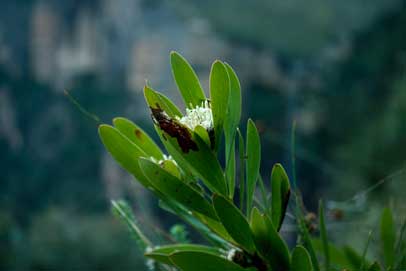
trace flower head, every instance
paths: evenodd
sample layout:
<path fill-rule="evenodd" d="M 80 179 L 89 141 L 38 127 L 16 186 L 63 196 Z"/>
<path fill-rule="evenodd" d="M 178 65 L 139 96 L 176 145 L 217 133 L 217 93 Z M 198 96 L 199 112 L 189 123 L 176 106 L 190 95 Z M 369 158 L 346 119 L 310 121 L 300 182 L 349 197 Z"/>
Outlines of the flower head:
<path fill-rule="evenodd" d="M 210 131 L 213 127 L 213 121 L 212 110 L 211 110 L 209 102 L 207 100 L 203 102 L 202 101 L 202 105 L 191 109 L 186 109 L 186 115 L 181 118 L 177 117 L 177 120 L 182 124 L 189 128 L 189 129 L 194 130 L 197 126 L 201 126 L 205 129 Z"/>

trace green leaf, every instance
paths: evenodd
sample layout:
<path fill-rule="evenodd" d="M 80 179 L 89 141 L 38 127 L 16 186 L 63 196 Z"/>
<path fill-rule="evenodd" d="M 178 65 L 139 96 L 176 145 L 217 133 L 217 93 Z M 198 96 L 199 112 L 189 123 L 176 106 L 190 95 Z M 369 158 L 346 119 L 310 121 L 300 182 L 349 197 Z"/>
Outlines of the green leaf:
<path fill-rule="evenodd" d="M 137 224 L 137 222 L 131 210 L 131 209 L 125 201 L 114 201 L 114 200 L 110 203 L 112 203 L 112 208 L 113 214 L 115 214 L 128 228 L 131 234 L 134 238 L 136 241 L 137 245 L 141 251 L 145 251 L 146 248 L 151 246 L 152 244 L 142 232 Z"/>
<path fill-rule="evenodd" d="M 375 262 L 369 266 L 367 270 L 368 271 L 380 271 L 382 270 L 379 264 L 380 263 Z"/>
<path fill-rule="evenodd" d="M 293 251 L 292 254 L 292 260 L 291 267 L 290 271 L 313 271 L 313 268 L 310 256 L 307 250 L 302 246 L 296 246 Z"/>
<path fill-rule="evenodd" d="M 330 258 L 328 242 L 326 225 L 325 222 L 325 218 L 323 202 L 320 199 L 319 206 L 319 218 L 320 232 L 320 236 L 322 241 L 323 247 L 324 256 L 325 264 L 325 270 L 328 271 L 330 270 Z"/>
<path fill-rule="evenodd" d="M 256 127 L 253 121 L 249 118 L 247 125 L 246 151 L 247 153 L 247 165 L 246 169 L 247 179 L 247 185 L 246 189 L 247 197 L 247 213 L 250 213 L 252 206 L 255 190 L 256 184 L 259 174 L 261 155 L 261 148 L 259 135 Z"/>
<path fill-rule="evenodd" d="M 205 142 L 207 146 L 211 146 L 211 145 L 210 137 L 206 129 L 202 126 L 199 125 L 195 127 L 194 132 L 199 135 L 200 138 Z"/>
<path fill-rule="evenodd" d="M 183 152 L 178 143 L 176 138 L 171 137 L 170 135 L 158 128 L 159 134 L 162 141 L 167 150 L 183 169 L 189 171 L 198 176 L 211 191 L 226 195 L 227 191 L 225 178 L 219 162 L 217 158 L 201 137 L 195 132 L 192 139 L 197 145 L 198 151 L 190 150 L 187 153 Z"/>
<path fill-rule="evenodd" d="M 252 209 L 250 223 L 252 232 L 254 239 L 255 245 L 257 249 L 264 259 L 268 261 L 271 266 L 273 271 L 284 271 L 289 270 L 290 262 L 290 257 L 288 247 L 284 241 L 275 229 L 272 224 L 271 220 L 265 214 L 261 214 L 258 209 L 255 207 Z"/>
<path fill-rule="evenodd" d="M 241 116 L 241 103 L 242 105 L 241 90 L 240 83 L 237 76 L 234 71 L 228 63 L 224 63 L 228 73 L 230 82 L 230 91 L 229 95 L 228 102 L 226 117 L 224 121 L 225 137 L 228 144 L 226 147 L 226 153 L 229 153 L 231 148 L 231 142 L 233 141 Z"/>
<path fill-rule="evenodd" d="M 210 97 L 214 128 L 215 138 L 215 149 L 217 150 L 219 146 L 227 111 L 228 107 L 228 103 L 230 88 L 230 81 L 228 73 L 226 68 L 224 64 L 219 61 L 215 61 L 212 66 L 210 74 Z"/>
<path fill-rule="evenodd" d="M 108 151 L 122 167 L 130 173 L 146 188 L 153 189 L 152 185 L 149 181 L 144 175 L 139 166 L 138 162 L 138 158 L 147 156 L 145 152 L 140 148 L 132 142 L 115 128 L 111 126 L 103 124 L 99 126 L 99 135 L 104 145 Z"/>
<path fill-rule="evenodd" d="M 363 262 L 362 256 L 356 251 L 351 247 L 347 246 L 343 246 L 343 251 L 349 263 L 351 268 L 355 269 L 359 269 Z M 369 264 L 368 262 L 367 265 Z"/>
<path fill-rule="evenodd" d="M 381 223 L 380 227 L 381 231 L 381 242 L 382 246 L 381 247 L 384 258 L 385 267 L 388 269 L 394 266 L 395 258 L 395 249 L 396 235 L 396 231 L 392 213 L 389 208 L 384 208 L 381 218 Z"/>
<path fill-rule="evenodd" d="M 113 123 L 116 128 L 131 141 L 141 149 L 148 155 L 158 160 L 162 159 L 163 155 L 161 150 L 151 138 L 138 126 L 131 121 L 125 118 L 119 117 L 118 118 L 114 118 Z"/>
<path fill-rule="evenodd" d="M 170 265 L 174 265 L 172 261 L 170 260 L 170 256 L 171 254 L 184 251 L 189 252 L 203 252 L 209 254 L 217 255 L 220 254 L 220 250 L 216 248 L 199 245 L 191 244 L 177 244 L 175 245 L 167 245 L 154 248 L 153 250 L 146 253 L 144 255 L 149 258 L 153 259 L 159 262 Z"/>
<path fill-rule="evenodd" d="M 237 76 L 231 66 L 226 63 L 224 63 L 228 73 L 230 81 L 230 92 L 229 94 L 227 111 L 225 120 L 224 121 L 225 141 L 226 171 L 229 190 L 229 194 L 230 198 L 233 198 L 235 190 L 235 162 L 236 164 L 235 151 L 236 131 L 240 121 L 241 115 L 241 90 L 240 83 Z"/>
<path fill-rule="evenodd" d="M 218 217 L 226 230 L 233 239 L 244 249 L 249 252 L 254 252 L 255 248 L 251 230 L 249 225 L 245 218 L 238 208 L 228 199 L 222 195 L 214 194 L 213 199 L 213 205 Z"/>
<path fill-rule="evenodd" d="M 221 222 L 218 221 L 218 216 L 215 220 L 203 215 L 196 215 L 196 216 L 199 220 L 202 223 L 214 233 L 219 237 L 226 241 L 235 245 L 238 245 L 229 234 Z"/>
<path fill-rule="evenodd" d="M 350 264 L 348 260 L 346 255 L 341 248 L 337 247 L 333 244 L 330 242 L 328 243 L 330 258 L 330 263 L 339 269 L 342 269 L 349 266 Z M 319 239 L 313 239 L 312 242 L 314 248 L 317 252 L 321 254 L 324 253 L 324 247 L 323 242 Z"/>
<path fill-rule="evenodd" d="M 144 86 L 144 96 L 147 103 L 150 108 L 160 108 L 168 114 L 168 116 L 172 118 L 181 117 L 182 115 L 181 111 L 171 102 L 169 98 L 168 98 L 164 95 L 154 90 L 148 86 Z"/>
<path fill-rule="evenodd" d="M 296 194 L 295 196 L 296 200 L 295 210 L 299 231 L 299 235 L 303 242 L 304 247 L 306 248 L 309 253 L 314 271 L 320 271 L 319 264 L 315 250 L 313 246 L 313 243 L 310 237 L 310 233 L 309 232 L 302 212 L 300 208 L 300 202 L 299 198 Z"/>
<path fill-rule="evenodd" d="M 193 108 L 202 104 L 206 99 L 205 95 L 198 78 L 191 66 L 179 53 L 175 52 L 171 52 L 170 56 L 172 71 L 174 78 L 182 96 L 184 100 L 186 107 Z"/>
<path fill-rule="evenodd" d="M 281 164 L 275 164 L 272 170 L 271 177 L 271 191 L 272 195 L 271 202 L 271 208 L 272 220 L 273 224 L 277 229 L 279 231 L 284 219 L 290 195 L 290 186 L 288 177 L 284 169 Z"/>
<path fill-rule="evenodd" d="M 244 200 L 246 196 L 245 189 L 246 191 L 245 166 L 245 154 L 244 139 L 239 129 L 237 128 L 238 139 L 239 145 L 238 143 L 239 151 L 239 160 L 240 170 L 239 179 L 240 191 L 239 195 L 240 201 L 240 209 L 243 213 L 244 211 Z"/>
<path fill-rule="evenodd" d="M 228 155 L 226 168 L 225 170 L 229 193 L 229 197 L 231 200 L 234 196 L 235 189 L 236 171 L 236 166 L 235 147 L 235 141 L 233 141 L 231 147 L 230 154 Z"/>
<path fill-rule="evenodd" d="M 226 238 L 224 238 L 219 234 L 215 233 L 212 229 L 203 222 L 203 220 L 209 220 L 218 225 L 223 226 L 217 221 L 216 221 L 198 213 L 191 213 L 182 206 L 175 202 L 171 201 L 167 201 L 159 200 L 159 207 L 166 211 L 171 213 L 177 216 L 191 226 L 205 238 L 209 242 L 213 245 L 222 248 L 228 248 L 230 242 L 225 242 Z M 228 235 L 225 230 L 224 228 L 224 232 Z"/>
<path fill-rule="evenodd" d="M 175 265 L 182 271 L 249 271 L 247 270 L 254 271 L 256 270 L 254 268 L 246 269 L 224 258 L 219 255 L 213 255 L 212 253 L 208 253 L 195 251 L 183 251 L 179 252 L 176 252 L 171 255 L 170 258 Z"/>
<path fill-rule="evenodd" d="M 144 174 L 154 186 L 158 190 L 168 197 L 175 200 L 181 204 L 192 210 L 205 215 L 214 219 L 216 219 L 216 216 L 212 206 L 202 195 L 187 184 L 163 169 L 158 165 L 148 159 L 142 158 L 139 161 L 140 166 Z"/>
<path fill-rule="evenodd" d="M 366 257 L 370 243 L 370 242 L 372 238 L 372 231 L 370 231 L 368 235 L 367 241 L 362 254 L 361 264 L 360 269 L 361 271 L 365 270 L 366 262 Z"/>

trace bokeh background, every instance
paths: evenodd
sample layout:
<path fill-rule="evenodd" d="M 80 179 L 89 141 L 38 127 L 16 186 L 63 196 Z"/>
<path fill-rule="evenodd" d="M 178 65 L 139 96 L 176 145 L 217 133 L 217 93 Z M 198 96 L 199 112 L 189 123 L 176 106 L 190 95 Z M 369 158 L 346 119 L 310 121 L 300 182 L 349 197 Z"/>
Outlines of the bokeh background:
<path fill-rule="evenodd" d="M 152 131 L 151 121 L 143 99 L 142 88 L 146 79 L 152 87 L 165 93 L 182 105 L 170 72 L 169 53 L 173 49 L 184 55 L 193 65 L 207 90 L 210 63 L 218 58 L 230 63 L 239 75 L 243 90 L 243 120 L 252 117 L 260 128 L 263 148 L 262 174 L 267 177 L 273 163 L 282 162 L 292 176 L 291 145 L 292 123 L 296 119 L 296 175 L 309 210 L 314 210 L 320 197 L 326 200 L 330 209 L 338 208 L 344 212 L 345 223 L 331 223 L 331 229 L 344 241 L 370 229 L 376 221 L 376 208 L 388 204 L 394 207 L 398 215 L 404 214 L 406 148 L 406 0 L 310 0 L 306 1 L 296 0 L 188 0 L 1 0 L 0 8 L 0 270 L 146 270 L 142 257 L 126 230 L 110 213 L 110 200 L 123 198 L 130 202 L 144 228 L 158 243 L 163 241 L 153 237 L 161 230 L 169 230 L 178 220 L 158 209 L 157 202 L 114 163 L 102 146 L 97 135 L 97 123 L 80 112 L 63 93 L 67 89 L 82 106 L 108 124 L 114 116 L 124 116 L 138 123 L 148 131 Z M 198 239 L 191 231 L 189 238 Z"/>

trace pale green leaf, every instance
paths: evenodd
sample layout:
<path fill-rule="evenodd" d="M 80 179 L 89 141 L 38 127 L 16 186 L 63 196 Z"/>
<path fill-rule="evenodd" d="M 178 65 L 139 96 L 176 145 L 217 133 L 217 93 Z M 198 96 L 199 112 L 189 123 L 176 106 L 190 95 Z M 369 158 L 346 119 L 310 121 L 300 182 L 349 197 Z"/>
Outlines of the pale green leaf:
<path fill-rule="evenodd" d="M 156 144 L 149 136 L 148 134 L 143 131 L 140 127 L 131 121 L 125 118 L 119 117 L 118 118 L 114 118 L 113 123 L 116 128 L 131 141 L 141 149 L 149 156 L 153 157 L 156 159 L 162 159 L 163 155 L 161 150 Z"/>

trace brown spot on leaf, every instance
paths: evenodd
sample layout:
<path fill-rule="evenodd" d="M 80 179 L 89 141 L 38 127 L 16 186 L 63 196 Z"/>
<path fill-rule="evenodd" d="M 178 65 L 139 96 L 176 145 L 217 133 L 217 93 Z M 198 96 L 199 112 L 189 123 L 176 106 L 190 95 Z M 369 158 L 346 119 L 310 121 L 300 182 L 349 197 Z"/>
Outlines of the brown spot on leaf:
<path fill-rule="evenodd" d="M 142 138 L 142 133 L 139 129 L 135 129 L 135 131 L 134 132 L 136 137 L 141 140 Z"/>
<path fill-rule="evenodd" d="M 191 150 L 197 151 L 198 149 L 197 145 L 192 139 L 191 134 L 188 129 L 169 117 L 157 104 L 157 108 L 150 107 L 152 113 L 152 117 L 154 121 L 158 124 L 160 128 L 170 136 L 176 138 L 179 145 L 183 152 L 187 153 Z"/>

